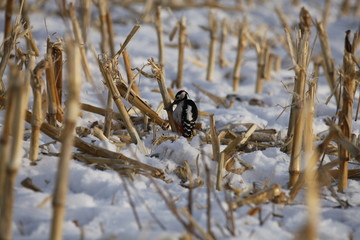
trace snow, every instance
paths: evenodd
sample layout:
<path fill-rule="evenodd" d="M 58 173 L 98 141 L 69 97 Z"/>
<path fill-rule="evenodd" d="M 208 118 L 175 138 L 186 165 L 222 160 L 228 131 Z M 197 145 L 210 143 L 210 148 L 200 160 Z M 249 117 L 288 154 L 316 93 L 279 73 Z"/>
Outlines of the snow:
<path fill-rule="evenodd" d="M 173 171 L 185 161 L 189 164 L 193 178 L 200 177 L 206 184 L 193 190 L 193 218 L 206 230 L 208 217 L 207 210 L 206 166 L 211 170 L 211 184 L 215 185 L 217 165 L 212 159 L 212 146 L 201 141 L 205 134 L 200 132 L 190 142 L 182 137 L 155 145 L 152 133 L 144 137 L 145 146 L 152 152 L 149 156 L 144 156 L 133 143 L 121 149 L 121 153 L 129 157 L 164 170 L 170 183 L 135 174 L 133 181 L 111 170 L 101 170 L 74 160 L 71 161 L 66 209 L 63 231 L 65 239 L 153 239 L 180 239 L 187 231 L 170 210 L 159 193 L 158 188 L 176 204 L 177 209 L 186 208 L 188 204 L 189 190 L 179 185 L 180 179 Z M 214 114 L 218 130 L 234 124 L 234 130 L 247 130 L 242 124 L 253 123 L 261 128 L 274 129 L 284 136 L 288 127 L 289 109 L 282 113 L 283 108 L 291 105 L 293 74 L 290 59 L 281 45 L 277 44 L 272 51 L 283 58 L 281 72 L 272 72 L 272 81 L 265 81 L 263 94 L 254 94 L 257 64 L 254 48 L 246 50 L 239 89 L 235 94 L 242 99 L 231 108 L 219 107 L 209 98 L 194 87 L 193 83 L 220 97 L 232 94 L 232 70 L 232 66 L 221 68 L 216 63 L 213 83 L 205 81 L 206 70 L 186 60 L 184 64 L 184 88 L 198 105 L 199 110 Z M 40 144 L 45 144 L 37 164 L 32 166 L 28 157 L 30 139 L 23 142 L 24 155 L 16 182 L 13 224 L 14 239 L 49 239 L 52 214 L 51 199 L 54 189 L 58 158 L 47 154 L 60 152 L 61 144 L 42 134 Z M 216 239 L 275 239 L 284 240 L 293 239 L 306 222 L 307 212 L 304 198 L 305 192 L 301 191 L 293 203 L 288 205 L 270 203 L 257 206 L 245 205 L 234 211 L 235 235 L 228 230 L 227 218 L 224 212 L 228 210 L 225 193 L 213 190 L 210 197 L 211 209 L 212 231 Z M 328 190 L 322 188 L 319 230 L 319 239 L 360 239 L 360 183 L 356 180 L 349 180 L 349 188 L 343 193 L 339 193 L 340 198 L 350 204 L 350 208 L 342 209 Z M 228 174 L 224 180 L 239 189 L 247 191 L 255 185 L 259 189 L 270 184 L 280 184 L 287 193 L 289 158 L 278 146 L 237 155 L 240 159 L 253 166 L 254 170 L 248 170 L 240 175 Z M 245 12 L 228 12 L 217 10 L 218 19 L 227 18 L 232 21 L 241 21 L 246 15 L 251 31 L 263 26 L 269 27 L 265 34 L 269 37 L 284 36 L 283 31 L 274 10 L 275 6 L 281 6 L 292 26 L 296 24 L 301 6 L 305 6 L 313 16 L 321 16 L 324 1 L 307 1 L 302 5 L 295 7 L 286 0 L 276 1 L 265 1 L 261 4 L 245 8 Z M 177 40 L 169 41 L 168 35 L 181 17 L 186 17 L 188 38 L 194 48 L 185 48 L 185 56 L 207 63 L 209 34 L 198 26 L 208 26 L 208 8 L 197 8 L 172 11 L 165 8 L 162 13 L 166 44 L 175 44 Z M 53 39 L 62 38 L 71 27 L 55 14 L 58 10 L 55 1 L 48 1 L 39 11 L 30 14 L 33 33 L 41 52 L 40 61 L 46 50 L 46 37 Z M 328 27 L 331 49 L 337 67 L 341 65 L 345 30 L 350 29 L 354 32 L 360 27 L 359 19 L 338 15 L 341 0 L 333 1 Z M 157 58 L 157 39 L 154 27 L 150 24 L 140 24 L 141 28 L 127 47 L 133 66 L 142 68 L 150 57 Z M 325 105 L 330 92 L 323 73 L 321 73 L 317 90 L 315 116 L 313 124 L 314 133 L 325 136 L 328 129 L 323 120 L 336 114 L 336 104 L 333 99 Z M 81 91 L 81 101 L 96 106 L 103 107 L 107 96 L 97 64 L 89 50 L 88 57 L 96 88 L 84 81 Z M 118 48 L 138 20 L 123 8 L 113 5 L 111 11 L 114 22 L 115 44 Z M 158 88 L 156 80 L 142 77 L 137 82 L 142 97 L 155 111 L 162 100 L 161 95 L 151 90 Z M 165 47 L 165 66 L 168 87 L 177 76 L 177 48 Z M 235 61 L 237 41 L 236 36 L 229 36 L 226 46 L 226 58 L 231 62 Z M 99 54 L 100 34 L 94 25 L 89 29 L 87 46 L 93 45 Z M 103 123 L 103 117 L 84 112 L 77 125 L 89 127 L 95 121 Z M 118 151 L 112 141 L 101 141 L 90 135 L 83 140 L 112 151 Z M 21 181 L 29 177 L 42 192 L 35 192 L 22 186 Z M 156 127 L 158 136 L 172 137 L 177 135 L 168 130 L 161 130 Z M 204 131 L 209 129 L 209 118 L 203 117 L 198 120 Z M 139 218 L 139 225 L 136 220 L 125 187 L 125 183 Z M 265 107 L 249 105 L 248 101 L 255 98 L 264 102 Z M 353 121 L 353 132 L 359 135 L 360 123 Z M 263 215 L 247 213 L 254 207 L 259 207 Z M 2 132 L 5 111 L 0 111 L 0 129 Z M 317 41 L 314 56 L 321 51 Z M 97 8 L 93 7 L 93 17 L 98 18 Z M 0 39 L 3 39 L 3 23 L 0 27 Z M 136 9 L 141 11 L 144 6 L 137 4 Z M 0 10 L 0 19 L 4 19 L 4 11 Z M 24 42 L 20 41 L 19 46 L 25 48 Z M 164 110 L 160 116 L 166 117 Z M 4 78 L 7 86 L 6 72 Z M 68 92 L 64 89 L 65 98 Z M 143 69 L 150 72 L 149 67 Z"/>

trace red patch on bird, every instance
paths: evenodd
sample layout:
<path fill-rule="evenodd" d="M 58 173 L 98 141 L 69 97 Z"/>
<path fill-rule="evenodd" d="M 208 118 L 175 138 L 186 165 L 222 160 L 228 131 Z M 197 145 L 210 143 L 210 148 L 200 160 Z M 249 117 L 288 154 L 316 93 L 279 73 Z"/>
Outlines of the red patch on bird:
<path fill-rule="evenodd" d="M 179 124 L 178 125 L 178 132 L 182 137 L 184 133 L 184 129 L 183 125 Z"/>

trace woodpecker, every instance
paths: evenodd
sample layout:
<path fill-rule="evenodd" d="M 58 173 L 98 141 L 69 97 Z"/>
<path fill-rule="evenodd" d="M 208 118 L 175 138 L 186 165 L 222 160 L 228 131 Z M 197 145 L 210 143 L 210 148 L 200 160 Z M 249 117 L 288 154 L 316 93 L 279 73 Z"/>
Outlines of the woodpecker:
<path fill-rule="evenodd" d="M 174 102 L 169 106 L 177 105 L 173 113 L 174 120 L 176 124 L 178 129 L 177 129 L 180 134 L 186 138 L 191 137 L 192 133 L 193 130 L 195 126 L 195 122 L 198 116 L 198 110 L 196 105 L 195 102 L 190 99 L 189 100 L 189 95 L 185 90 L 181 90 L 176 94 Z"/>

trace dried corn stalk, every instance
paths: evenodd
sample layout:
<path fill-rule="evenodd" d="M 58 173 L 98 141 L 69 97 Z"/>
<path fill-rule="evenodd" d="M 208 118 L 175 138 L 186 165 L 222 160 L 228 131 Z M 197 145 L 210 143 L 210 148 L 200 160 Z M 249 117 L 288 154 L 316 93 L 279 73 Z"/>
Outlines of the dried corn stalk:
<path fill-rule="evenodd" d="M 14 48 L 18 38 L 19 38 L 22 33 L 22 24 L 17 20 L 11 32 L 10 38 L 4 43 L 4 48 L 3 53 L 0 64 L 0 95 L 2 95 L 6 92 L 5 86 L 2 79 L 6 68 L 6 66 L 10 57 L 11 52 Z"/>
<path fill-rule="evenodd" d="M 57 89 L 57 85 L 56 80 L 58 76 L 55 75 L 55 70 L 54 47 L 54 43 L 50 41 L 49 37 L 47 40 L 47 49 L 46 60 L 48 64 L 48 66 L 46 69 L 46 81 L 48 100 L 48 120 L 50 124 L 55 126 L 57 120 L 61 122 L 62 122 L 62 118 L 63 111 L 62 109 L 58 91 Z M 62 67 L 61 65 L 59 70 L 58 68 L 57 72 L 58 74 L 61 73 Z M 60 79 L 57 80 L 61 81 Z"/>
<path fill-rule="evenodd" d="M 176 82 L 176 86 L 178 89 L 182 89 L 183 87 L 183 73 L 184 57 L 185 45 L 187 36 L 186 29 L 186 18 L 184 17 L 179 21 L 178 26 L 179 24 L 179 31 L 178 50 L 178 68 Z"/>
<path fill-rule="evenodd" d="M 209 15 L 209 25 L 210 39 L 209 52 L 207 68 L 206 80 L 210 82 L 214 80 L 213 74 L 215 65 L 216 57 L 216 49 L 218 34 L 218 25 L 216 13 L 212 10 L 210 10 Z"/>
<path fill-rule="evenodd" d="M 111 56 L 115 55 L 114 46 L 112 46 L 112 52 L 110 52 L 110 38 L 111 40 L 110 34 L 108 34 L 109 30 L 109 26 L 108 26 L 106 17 L 107 15 L 108 8 L 107 4 L 107 0 L 99 0 L 97 5 L 99 9 L 100 17 L 101 42 L 100 47 L 101 45 L 101 52 L 105 54 L 109 54 Z M 109 90 L 107 98 L 106 111 L 104 123 L 104 132 L 105 136 L 109 137 L 111 129 L 112 124 L 113 106 L 114 103 L 111 92 Z"/>
<path fill-rule="evenodd" d="M 140 93 L 139 91 L 135 80 L 136 76 L 134 76 L 131 65 L 130 55 L 128 54 L 126 49 L 124 49 L 123 54 L 123 59 L 126 73 L 129 86 L 131 86 L 131 89 L 138 95 L 140 95 Z"/>
<path fill-rule="evenodd" d="M 236 153 L 238 145 L 242 145 L 246 143 L 250 137 L 255 131 L 257 127 L 257 125 L 256 124 L 252 124 L 248 129 L 244 135 L 240 135 L 235 138 L 221 153 L 222 154 L 224 154 L 224 160 L 226 169 L 229 170 L 232 168 L 233 162 L 234 160 L 230 158 Z M 227 161 L 231 159 L 232 161 Z"/>
<path fill-rule="evenodd" d="M 215 120 L 214 115 L 210 115 L 210 125 L 211 139 L 213 154 L 213 160 L 217 162 L 218 164 L 217 170 L 217 174 L 216 189 L 220 191 L 221 191 L 223 187 L 222 186 L 223 170 L 224 166 L 224 156 L 223 152 L 221 155 L 220 150 L 220 142 L 215 126 Z"/>
<path fill-rule="evenodd" d="M 293 186 L 296 182 L 299 176 L 301 167 L 302 146 L 303 140 L 304 119 L 303 115 L 305 96 L 305 91 L 307 75 L 307 70 L 310 60 L 311 54 L 309 44 L 311 21 L 311 17 L 307 10 L 303 7 L 300 12 L 300 30 L 299 43 L 297 47 L 296 58 L 292 60 L 297 64 L 294 66 L 295 76 L 295 82 L 293 98 L 289 122 L 288 137 L 292 138 L 291 159 L 289 169 L 290 176 L 289 187 Z"/>
<path fill-rule="evenodd" d="M 119 92 L 123 98 L 124 98 L 131 104 L 142 111 L 145 114 L 154 122 L 164 129 L 168 128 L 168 122 L 160 117 L 155 111 L 151 109 L 149 105 L 131 89 L 129 89 L 129 88 L 124 81 L 118 81 L 116 85 Z"/>
<path fill-rule="evenodd" d="M 266 201 L 271 201 L 282 195 L 283 193 L 281 186 L 277 184 L 273 184 L 273 185 L 261 191 L 251 195 L 244 197 L 241 199 L 231 203 L 230 205 L 231 209 L 235 209 L 244 205 L 251 204 L 260 204 Z"/>
<path fill-rule="evenodd" d="M 14 188 L 15 186 L 17 173 L 21 163 L 22 157 L 22 146 L 24 130 L 25 108 L 28 102 L 28 88 L 29 82 L 26 81 L 25 74 L 19 70 L 18 66 L 13 63 L 10 67 L 10 79 L 12 79 L 10 88 L 12 88 L 10 97 L 9 96 L 10 105 L 8 105 L 7 115 L 10 114 L 8 124 L 4 129 L 10 128 L 10 132 L 6 131 L 3 134 L 3 140 L 8 140 L 8 142 L 2 144 L 1 149 L 1 154 L 3 158 L 1 160 L 1 167 L 0 192 L 4 193 L 0 196 L 0 239 L 12 239 L 12 224 L 13 220 L 12 218 L 14 198 Z"/>
<path fill-rule="evenodd" d="M 268 68 L 269 52 L 270 45 L 265 35 L 259 36 L 252 36 L 252 34 L 248 34 L 246 35 L 248 39 L 254 47 L 256 51 L 257 55 L 257 71 L 256 80 L 255 93 L 261 93 L 263 90 L 263 83 L 267 76 L 266 75 L 266 69 Z"/>
<path fill-rule="evenodd" d="M 163 28 L 161 18 L 161 6 L 158 6 L 157 8 L 155 22 L 155 26 L 157 34 L 158 40 L 158 49 L 159 53 L 158 54 L 158 59 L 159 63 L 163 68 L 164 66 L 164 47 L 163 32 Z"/>
<path fill-rule="evenodd" d="M 80 0 L 80 4 L 79 11 L 81 17 L 80 22 L 82 34 L 82 39 L 83 37 L 84 42 L 87 42 L 87 33 L 88 29 L 91 24 L 91 11 L 92 1 L 90 0 Z"/>
<path fill-rule="evenodd" d="M 341 113 L 339 119 L 339 125 L 342 131 L 344 136 L 349 139 L 351 138 L 352 118 L 353 98 L 354 100 L 356 82 L 355 84 L 356 65 L 353 60 L 353 52 L 352 45 L 350 42 L 350 30 L 346 31 L 344 54 L 343 59 L 343 73 L 342 71 L 343 85 L 342 93 L 343 103 Z M 338 191 L 342 192 L 347 188 L 348 174 L 348 162 L 350 158 L 349 152 L 343 147 L 339 146 L 340 172 L 338 187 Z"/>
<path fill-rule="evenodd" d="M 62 143 L 55 186 L 53 201 L 52 203 L 53 207 L 53 215 L 51 227 L 51 233 L 50 235 L 51 239 L 59 240 L 62 239 L 62 229 L 64 218 L 66 202 L 66 197 L 68 185 L 68 180 L 70 160 L 72 159 L 72 150 L 74 139 L 74 130 L 80 110 L 80 105 L 79 101 L 80 97 L 81 81 L 81 73 L 78 67 L 80 64 L 80 55 L 78 47 L 73 40 L 67 39 L 67 50 L 68 62 L 67 66 L 68 74 L 68 84 L 69 92 L 67 102 L 67 106 L 64 124 L 64 129 L 61 135 Z"/>
<path fill-rule="evenodd" d="M 4 30 L 4 39 L 5 39 L 10 35 L 11 31 L 11 21 L 14 5 L 14 0 L 7 0 L 6 3 L 5 13 Z"/>
<path fill-rule="evenodd" d="M 94 157 L 87 155 L 81 155 L 75 154 L 75 156 L 79 158 L 80 161 L 84 161 L 92 163 L 117 164 L 133 165 L 144 170 L 150 170 L 152 176 L 159 179 L 165 180 L 165 174 L 163 170 L 152 167 L 148 165 L 142 163 L 136 160 L 129 158 L 122 154 L 117 152 L 110 151 L 90 143 L 84 141 L 80 138 L 75 136 L 74 139 L 74 147 L 78 148 L 81 151 L 86 153 L 98 157 Z M 62 129 L 53 126 L 45 122 L 41 126 L 41 131 L 45 134 L 57 141 L 61 142 L 62 140 L 61 135 Z M 32 112 L 26 111 L 26 121 L 31 123 L 32 116 Z"/>
<path fill-rule="evenodd" d="M 226 18 L 225 17 L 222 21 L 221 28 L 220 48 L 219 53 L 219 63 L 221 68 L 225 67 L 225 66 L 229 65 L 229 63 L 227 59 L 226 61 L 225 53 L 225 49 L 226 41 L 228 37 L 228 22 Z"/>
<path fill-rule="evenodd" d="M 33 162 L 37 160 L 38 156 L 39 147 L 40 129 L 41 125 L 44 120 L 43 103 L 42 92 L 44 89 L 44 82 L 42 76 L 43 70 L 47 68 L 46 64 L 48 63 L 44 60 L 41 60 L 37 65 L 33 71 L 32 78 L 30 83 L 33 91 L 33 108 L 32 106 L 33 116 L 31 124 L 32 126 L 32 132 L 30 142 L 30 146 L 29 159 Z"/>
<path fill-rule="evenodd" d="M 304 226 L 302 231 L 298 234 L 302 235 L 300 239 L 305 239 L 314 240 L 318 239 L 317 231 L 319 219 L 319 207 L 320 203 L 319 198 L 319 190 L 318 175 L 316 167 L 320 157 L 320 152 L 318 148 L 313 148 L 314 144 L 314 140 L 312 127 L 314 110 L 314 88 L 310 84 L 309 96 L 307 99 L 304 113 L 305 123 L 305 127 L 304 129 L 305 133 L 304 140 L 305 160 L 306 164 L 304 172 L 304 180 L 306 188 L 306 202 L 308 209 L 307 221 Z"/>
<path fill-rule="evenodd" d="M 157 80 L 162 97 L 164 105 L 164 108 L 167 112 L 169 123 L 171 127 L 172 131 L 176 132 L 177 128 L 173 118 L 173 109 L 170 108 L 171 104 L 171 99 L 168 91 L 166 85 L 165 81 L 164 68 L 158 64 L 153 61 L 155 60 L 151 59 L 148 59 L 149 63 L 150 64 L 152 68 L 152 72 L 155 74 L 151 77 L 153 77 Z"/>
<path fill-rule="evenodd" d="M 90 69 L 89 63 L 87 59 L 86 53 L 86 49 L 85 47 L 86 45 L 82 35 L 80 26 L 77 18 L 75 13 L 75 9 L 74 4 L 70 3 L 68 11 L 69 11 L 69 15 L 71 20 L 75 39 L 78 44 L 80 48 L 81 62 L 83 70 L 85 74 L 86 78 L 90 83 L 94 83 L 94 82 Z"/>
<path fill-rule="evenodd" d="M 104 59 L 100 59 L 100 56 L 98 59 L 98 63 L 103 76 L 107 86 L 108 87 L 112 97 L 118 109 L 122 119 L 124 122 L 128 132 L 131 137 L 133 143 L 137 144 L 137 145 L 142 153 L 147 154 L 147 150 L 144 145 L 144 144 L 141 139 L 132 122 L 123 102 L 121 98 L 121 96 L 115 84 L 113 74 L 118 72 L 113 69 L 114 66 L 113 61 Z M 120 76 L 115 76 L 118 77 Z"/>
<path fill-rule="evenodd" d="M 332 56 L 327 33 L 326 29 L 324 28 L 324 24 L 320 22 L 316 22 L 316 26 L 319 36 L 322 52 L 323 57 L 324 61 L 323 66 L 326 78 L 328 82 L 330 88 L 333 93 L 334 93 L 336 101 L 339 103 L 340 99 L 340 92 L 336 85 L 336 70 L 334 60 Z"/>
<path fill-rule="evenodd" d="M 238 87 L 240 82 L 241 72 L 241 68 L 243 56 L 246 48 L 247 38 L 247 24 L 246 19 L 243 24 L 240 25 L 238 36 L 238 42 L 236 59 L 234 68 L 233 77 L 233 91 L 236 92 L 238 91 Z"/>

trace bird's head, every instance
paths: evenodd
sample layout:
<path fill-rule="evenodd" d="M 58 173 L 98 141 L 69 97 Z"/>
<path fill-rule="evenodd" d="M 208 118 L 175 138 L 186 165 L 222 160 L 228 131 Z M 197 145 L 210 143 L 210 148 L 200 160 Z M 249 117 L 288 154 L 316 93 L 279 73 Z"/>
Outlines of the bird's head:
<path fill-rule="evenodd" d="M 173 105 L 175 105 L 182 101 L 183 100 L 184 100 L 189 98 L 189 94 L 184 90 L 180 90 L 175 96 L 175 98 L 173 102 L 166 108 L 165 109 L 165 110 L 169 110 L 172 109 Z"/>
<path fill-rule="evenodd" d="M 189 94 L 184 90 L 180 90 L 175 96 L 175 98 L 173 104 L 177 104 L 181 101 L 189 98 Z"/>

